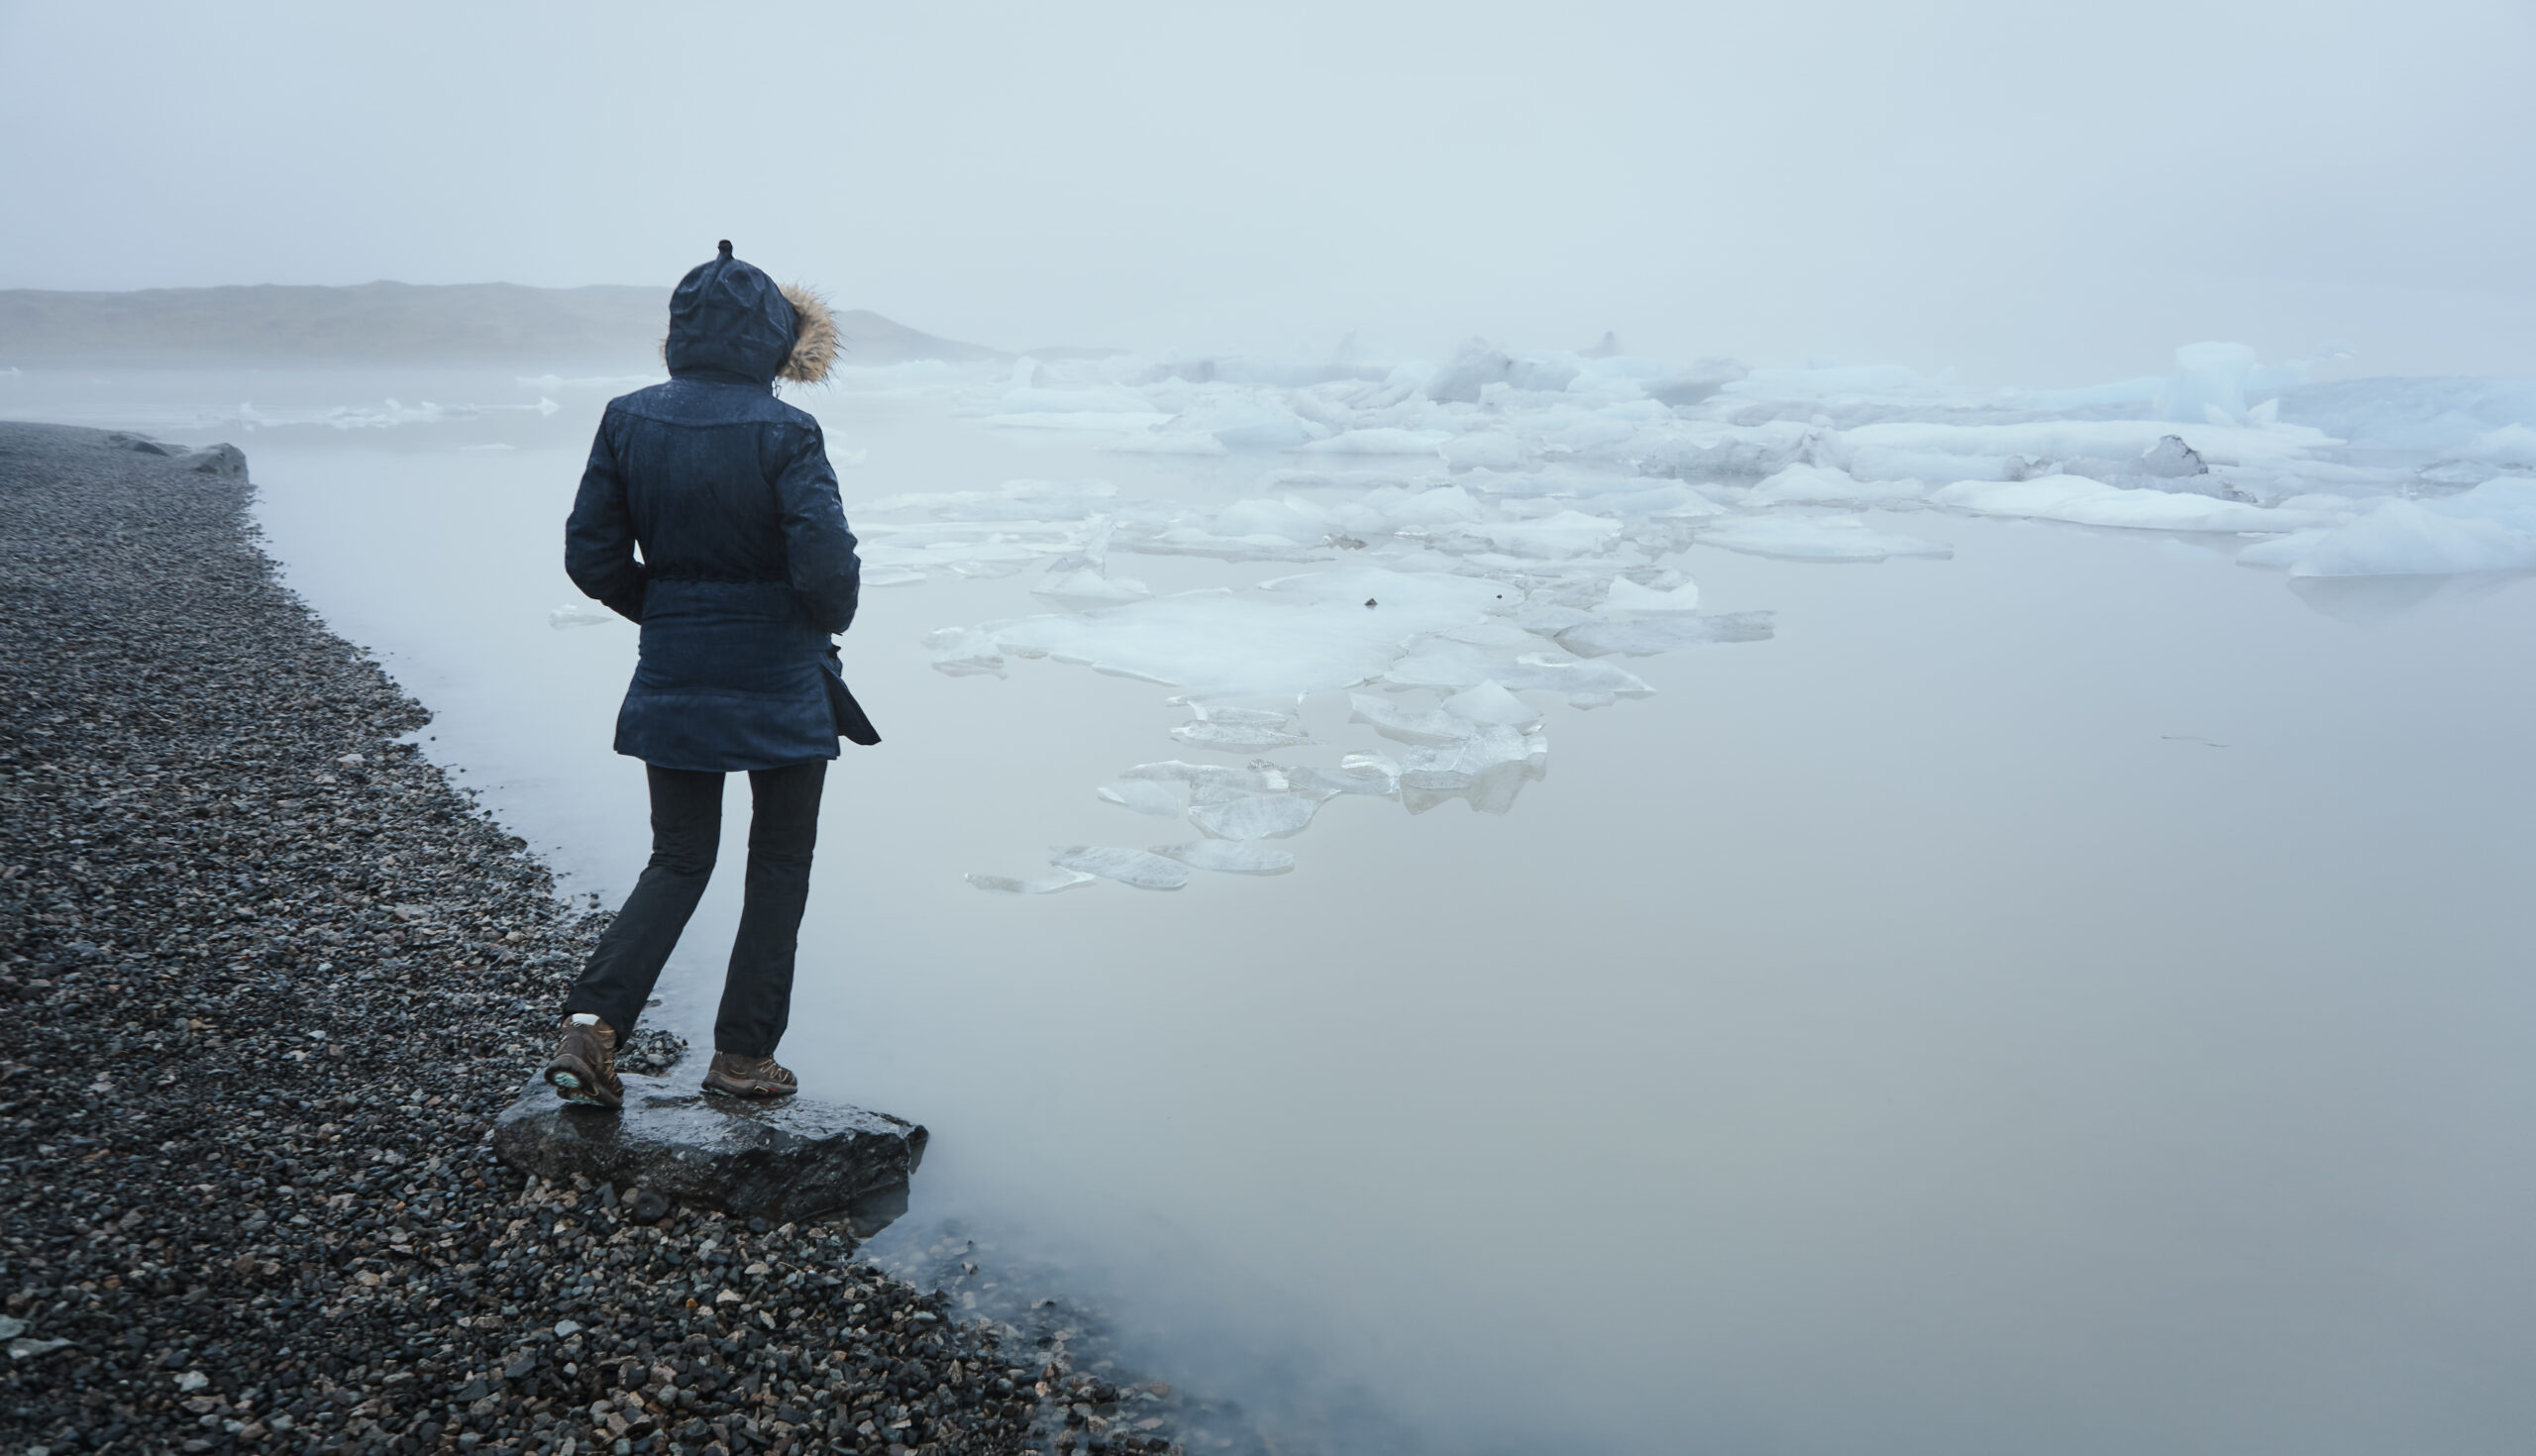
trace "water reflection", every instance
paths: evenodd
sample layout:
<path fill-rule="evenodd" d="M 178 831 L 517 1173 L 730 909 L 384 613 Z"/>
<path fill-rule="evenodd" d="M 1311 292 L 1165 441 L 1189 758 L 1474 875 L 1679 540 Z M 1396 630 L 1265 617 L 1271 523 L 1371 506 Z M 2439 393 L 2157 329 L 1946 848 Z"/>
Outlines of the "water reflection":
<path fill-rule="evenodd" d="M 1008 654 L 1007 676 L 937 673 L 928 631 L 1050 617 L 1043 562 L 1005 575 L 941 569 L 871 595 L 847 649 L 858 688 L 893 725 L 891 744 L 838 766 L 788 1054 L 811 1093 L 908 1114 L 935 1132 L 907 1213 L 876 1245 L 1023 1331 L 1241 1409 L 1283 1449 L 1873 1452 L 2516 1450 L 2536 1416 L 2521 1353 L 2536 1341 L 2536 1071 L 2520 891 L 2536 869 L 2536 702 L 2518 663 L 2536 640 L 2536 594 L 2474 588 L 2358 631 L 2263 574 L 2133 536 L 1950 517 L 1954 559 L 1838 572 L 1690 542 L 1654 566 L 1698 581 L 1700 616 L 1774 612 L 1766 645 L 1591 659 L 1649 689 L 1607 712 L 1499 680 L 1559 737 L 1558 774 L 1523 783 L 1519 812 L 1415 814 L 1330 797 L 1300 840 L 1205 841 L 1300 848 L 1292 873 L 1015 901 L 969 888 L 983 847 L 1118 844 L 1141 815 L 1095 792 L 1142 763 L 1268 761 L 1293 788 L 1378 782 L 1418 745 L 1380 732 L 1445 711 L 1450 681 L 1244 703 Z M 584 889 L 620 893 L 642 859 L 640 773 L 604 754 L 632 633 L 549 628 L 564 587 L 553 545 L 600 395 L 560 410 L 375 431 L 268 429 L 248 440 L 266 536 L 294 587 L 435 708 L 428 747 Z M 1128 457 L 952 418 L 946 397 L 826 401 L 830 438 L 870 453 L 846 471 L 849 511 L 882 497 L 1088 479 L 1216 513 L 1256 481 L 1217 463 Z M 1129 578 L 1159 598 L 1343 568 L 1356 549 L 1321 562 L 1139 554 Z M 691 948 L 663 983 L 662 1024 L 701 1030 L 720 958 Z M 1207 749 L 1199 724 L 1310 737 L 1311 745 Z M 690 947 L 724 943 L 738 908 L 728 885 L 698 911 Z M 348 397 L 493 400 L 380 380 Z M 1199 842 L 1177 823 L 1127 846 Z"/>
<path fill-rule="evenodd" d="M 2323 616 L 2358 625 L 2384 623 L 2438 603 L 2468 604 L 2490 597 L 2529 577 L 2528 572 L 2498 572 L 2439 575 L 2292 576 L 2287 587 L 2302 602 Z"/>

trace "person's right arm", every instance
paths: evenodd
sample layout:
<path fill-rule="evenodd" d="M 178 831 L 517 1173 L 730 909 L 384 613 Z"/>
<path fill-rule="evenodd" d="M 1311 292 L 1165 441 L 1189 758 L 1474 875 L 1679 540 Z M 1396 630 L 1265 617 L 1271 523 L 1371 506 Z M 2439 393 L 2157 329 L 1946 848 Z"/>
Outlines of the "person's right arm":
<path fill-rule="evenodd" d="M 857 542 L 842 511 L 839 485 L 825 453 L 823 432 L 806 416 L 785 435 L 786 450 L 774 481 L 787 552 L 789 576 L 813 623 L 831 636 L 847 631 L 855 615 L 859 598 L 860 569 Z"/>
<path fill-rule="evenodd" d="M 618 419 L 612 409 L 600 423 L 567 527 L 565 561 L 567 572 L 579 589 L 630 620 L 641 623 L 647 571 L 636 555 L 637 540 L 611 431 Z"/>

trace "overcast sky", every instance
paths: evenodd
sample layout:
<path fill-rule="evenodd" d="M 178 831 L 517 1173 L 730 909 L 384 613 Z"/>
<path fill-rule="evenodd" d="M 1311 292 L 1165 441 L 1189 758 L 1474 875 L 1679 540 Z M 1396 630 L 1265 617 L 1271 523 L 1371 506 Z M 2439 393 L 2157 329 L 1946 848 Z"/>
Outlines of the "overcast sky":
<path fill-rule="evenodd" d="M 1637 353 L 1955 365 L 1968 377 L 2060 383 L 2161 370 L 2175 343 L 2238 338 L 2277 360 L 2338 343 L 2356 352 L 2345 372 L 2536 372 L 2536 5 L 2527 0 L 2152 0 L 2060 6 L 2044 0 L 1474 3 L 692 6 L 0 4 L 0 285 L 62 288 L 369 280 L 668 283 L 727 235 L 745 258 L 924 329 L 1011 348 L 1065 342 L 1325 351 L 1351 327 L 1384 354 L 1429 354 L 1473 333 L 1521 346 L 1582 346 L 1610 327 Z"/>

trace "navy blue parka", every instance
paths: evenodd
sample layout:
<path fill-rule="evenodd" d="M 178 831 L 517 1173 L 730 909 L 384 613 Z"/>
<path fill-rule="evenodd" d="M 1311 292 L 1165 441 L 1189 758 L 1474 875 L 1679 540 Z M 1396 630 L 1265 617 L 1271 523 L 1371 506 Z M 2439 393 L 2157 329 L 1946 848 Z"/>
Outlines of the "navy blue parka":
<path fill-rule="evenodd" d="M 690 270 L 674 292 L 666 351 L 670 381 L 611 400 L 599 427 L 566 532 L 566 571 L 582 592 L 641 625 L 640 663 L 619 712 L 614 750 L 662 768 L 716 772 L 768 769 L 838 757 L 838 737 L 878 741 L 842 681 L 831 635 L 848 629 L 859 601 L 859 561 L 817 421 L 773 396 L 774 380 L 793 348 L 796 312 L 763 271 L 730 256 Z"/>

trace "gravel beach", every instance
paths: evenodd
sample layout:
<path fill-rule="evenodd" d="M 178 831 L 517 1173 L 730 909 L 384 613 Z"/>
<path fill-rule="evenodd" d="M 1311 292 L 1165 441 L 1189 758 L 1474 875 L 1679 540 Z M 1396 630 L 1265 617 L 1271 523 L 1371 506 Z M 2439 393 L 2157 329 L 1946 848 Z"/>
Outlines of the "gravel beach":
<path fill-rule="evenodd" d="M 673 1206 L 633 1189 L 534 1183 L 493 1160 L 483 1134 L 544 1054 L 560 989 L 603 921 L 559 902 L 543 866 L 404 742 L 426 714 L 281 587 L 252 538 L 244 461 L 227 447 L 185 455 L 127 436 L 53 426 L 0 425 L 0 1275 L 9 1357 L 0 1376 L 0 1448 L 26 1452 L 551 1453 L 966 1452 L 1178 1449 L 1138 1410 L 1161 1396 L 1071 1370 L 1061 1351 L 860 1263 L 843 1225 L 778 1226 Z"/>

